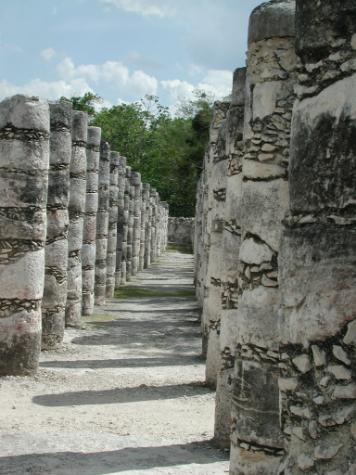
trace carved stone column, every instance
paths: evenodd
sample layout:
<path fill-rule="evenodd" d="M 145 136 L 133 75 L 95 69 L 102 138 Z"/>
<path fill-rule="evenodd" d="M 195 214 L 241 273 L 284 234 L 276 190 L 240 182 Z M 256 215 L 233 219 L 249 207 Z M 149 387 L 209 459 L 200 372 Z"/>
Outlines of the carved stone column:
<path fill-rule="evenodd" d="M 72 134 L 72 154 L 70 166 L 70 188 L 69 211 L 68 255 L 68 287 L 66 311 L 66 326 L 81 327 L 82 303 L 82 266 L 81 253 L 83 241 L 83 230 L 86 196 L 86 156 L 88 117 L 86 113 L 81 111 L 73 111 Z"/>
<path fill-rule="evenodd" d="M 69 172 L 72 148 L 71 130 L 72 116 L 72 104 L 68 102 L 50 103 L 50 161 L 47 208 L 47 237 L 45 251 L 45 284 L 42 305 L 42 349 L 50 349 L 57 348 L 62 344 L 65 324 L 65 312 L 67 297 L 68 238 L 69 216 L 68 212 L 70 179 Z"/>
<path fill-rule="evenodd" d="M 41 345 L 41 304 L 44 286 L 47 193 L 49 158 L 49 136 L 50 124 L 48 104 L 40 101 L 36 98 L 17 95 L 0 102 L 0 188 L 1 192 L 0 213 L 0 375 L 23 375 L 36 373 Z"/>

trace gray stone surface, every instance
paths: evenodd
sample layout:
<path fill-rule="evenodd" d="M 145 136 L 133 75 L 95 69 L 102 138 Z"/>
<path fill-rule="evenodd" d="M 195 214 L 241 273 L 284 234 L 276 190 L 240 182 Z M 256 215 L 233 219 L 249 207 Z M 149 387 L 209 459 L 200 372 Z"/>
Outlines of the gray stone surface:
<path fill-rule="evenodd" d="M 87 155 L 87 175 L 86 202 L 83 235 L 82 258 L 82 311 L 83 315 L 92 315 L 94 308 L 95 271 L 96 253 L 96 238 L 97 216 L 99 200 L 98 196 L 99 180 L 99 168 L 100 152 L 101 132 L 100 128 L 90 126 L 88 130 Z"/>
<path fill-rule="evenodd" d="M 194 234 L 195 230 L 194 229 L 194 218 L 170 217 L 168 225 L 168 241 L 175 244 L 192 246 L 193 242 Z"/>
<path fill-rule="evenodd" d="M 100 150 L 99 169 L 98 210 L 96 228 L 96 252 L 95 275 L 95 305 L 101 305 L 105 304 L 106 298 L 107 258 L 108 239 L 109 227 L 109 216 L 110 194 L 110 145 L 106 142 L 101 142 Z"/>
<path fill-rule="evenodd" d="M 41 306 L 44 288 L 45 264 L 47 187 L 48 183 L 50 118 L 48 104 L 36 98 L 18 95 L 0 102 L 0 187 L 1 191 L 0 214 L 0 376 L 33 374 L 37 370 L 41 344 Z"/>
<path fill-rule="evenodd" d="M 69 175 L 72 147 L 71 129 L 72 125 L 72 103 L 59 102 L 50 104 L 50 165 L 48 177 L 47 224 L 47 234 L 45 252 L 45 276 L 44 293 L 42 303 L 42 335 L 41 348 L 47 350 L 56 348 L 61 346 L 64 337 L 65 319 L 65 313 L 67 298 L 68 237 L 69 219 L 68 207 L 69 203 L 70 179 Z"/>
<path fill-rule="evenodd" d="M 73 111 L 72 128 L 72 153 L 70 165 L 70 187 L 69 210 L 68 251 L 68 288 L 65 321 L 66 326 L 77 327 L 81 326 L 82 306 L 82 251 L 85 209 L 86 203 L 86 174 L 87 168 L 86 151 L 88 132 L 87 128 L 88 124 L 88 117 L 86 113 L 81 111 Z"/>

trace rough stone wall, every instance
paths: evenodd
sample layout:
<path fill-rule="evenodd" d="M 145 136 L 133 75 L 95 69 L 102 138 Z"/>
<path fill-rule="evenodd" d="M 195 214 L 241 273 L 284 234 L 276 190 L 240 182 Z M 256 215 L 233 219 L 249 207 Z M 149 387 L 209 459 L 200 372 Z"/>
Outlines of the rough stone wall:
<path fill-rule="evenodd" d="M 0 187 L 1 191 L 0 208 L 0 375 L 9 375 L 32 374 L 37 370 L 41 344 L 41 306 L 44 288 L 45 264 L 47 187 L 49 162 L 49 141 L 50 121 L 48 104 L 33 98 L 18 95 L 0 102 Z"/>
<path fill-rule="evenodd" d="M 195 218 L 171 217 L 168 224 L 168 238 L 169 242 L 176 244 L 182 245 L 193 246 L 193 241 L 195 233 L 195 228 L 194 230 L 195 222 Z"/>
<path fill-rule="evenodd" d="M 293 113 L 290 165 L 290 204 L 282 238 L 279 271 L 282 294 L 280 319 L 281 357 L 282 426 L 287 442 L 287 455 L 282 466 L 283 473 L 297 475 L 306 473 L 351 475 L 356 472 L 356 276 L 356 216 L 355 212 L 356 183 L 356 5 L 353 1 L 327 0 L 320 2 L 313 0 L 307 2 L 298 0 L 296 12 L 296 45 L 300 61 L 297 92 L 298 96 Z"/>
<path fill-rule="evenodd" d="M 86 199 L 86 174 L 87 168 L 86 151 L 88 131 L 88 118 L 86 113 L 81 111 L 74 111 L 72 125 L 72 153 L 70 165 L 70 183 L 69 216 L 68 249 L 68 286 L 67 301 L 65 319 L 66 326 L 80 327 L 81 323 L 82 307 L 82 263 L 81 256 L 83 241 L 83 230 Z"/>
<path fill-rule="evenodd" d="M 42 304 L 42 349 L 58 348 L 63 341 L 65 322 L 65 311 L 67 299 L 68 236 L 69 218 L 68 210 L 69 198 L 69 171 L 72 147 L 71 135 L 72 113 L 72 103 L 50 103 L 50 165 L 48 177 L 47 224 L 47 232 L 45 252 L 45 280 Z"/>
<path fill-rule="evenodd" d="M 82 290 L 82 315 L 92 315 L 94 308 L 95 272 L 96 252 L 96 233 L 97 223 L 98 201 L 99 171 L 101 129 L 97 127 L 88 127 L 87 158 L 87 172 L 86 199 L 84 223 L 83 236 L 82 259 L 82 279 L 83 283 Z"/>
<path fill-rule="evenodd" d="M 236 324 L 239 295 L 239 253 L 241 241 L 241 208 L 242 186 L 243 140 L 246 69 L 242 68 L 234 72 L 231 104 L 228 111 L 225 125 L 227 166 L 226 171 L 227 176 L 225 209 L 222 235 L 221 274 L 220 347 L 220 365 L 217 380 L 214 440 L 222 447 L 226 448 L 230 447 L 231 406 L 233 371 L 237 341 Z"/>

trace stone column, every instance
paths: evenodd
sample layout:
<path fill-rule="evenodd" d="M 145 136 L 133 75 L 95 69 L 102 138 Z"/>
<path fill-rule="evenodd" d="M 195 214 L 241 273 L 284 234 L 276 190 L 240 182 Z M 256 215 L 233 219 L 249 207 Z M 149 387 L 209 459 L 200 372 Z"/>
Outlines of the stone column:
<path fill-rule="evenodd" d="M 45 283 L 42 304 L 42 349 L 49 349 L 58 348 L 63 341 L 65 322 L 65 311 L 67 299 L 68 236 L 69 218 L 68 210 L 69 198 L 69 171 L 72 147 L 71 131 L 72 113 L 72 104 L 68 102 L 50 103 L 50 165 L 48 181 L 47 220 L 47 237 L 45 251 Z"/>
<path fill-rule="evenodd" d="M 207 154 L 205 154 L 203 164 L 204 162 L 204 167 L 201 173 L 197 186 L 197 192 L 195 216 L 194 254 L 195 278 L 195 293 L 200 310 L 203 306 L 204 294 L 204 276 L 203 269 L 206 259 L 205 245 L 208 237 L 208 233 L 206 227 L 206 211 L 207 205 L 205 197 L 206 183 L 205 185 L 206 165 L 206 158 Z M 207 353 L 203 350 L 204 357 Z"/>
<path fill-rule="evenodd" d="M 110 173 L 110 193 L 109 216 L 109 229 L 108 236 L 107 259 L 106 295 L 109 299 L 114 297 L 115 284 L 116 264 L 117 237 L 118 215 L 119 182 L 121 158 L 118 152 L 111 152 Z"/>
<path fill-rule="evenodd" d="M 104 305 L 106 300 L 106 285 L 107 263 L 107 247 L 109 223 L 110 181 L 110 145 L 106 142 L 101 142 L 100 150 L 99 173 L 99 191 L 98 198 L 99 198 L 96 229 L 96 252 L 95 275 L 95 305 Z"/>
<path fill-rule="evenodd" d="M 239 254 L 241 239 L 241 210 L 242 176 L 243 139 L 246 68 L 239 68 L 234 73 L 232 95 L 232 99 L 225 123 L 226 135 L 227 177 L 223 233 L 222 232 L 221 281 L 220 344 L 220 364 L 217 381 L 215 413 L 215 423 L 214 440 L 222 447 L 226 448 L 230 447 L 231 406 L 233 372 L 237 340 L 236 331 L 236 324 L 239 290 L 238 280 Z"/>
<path fill-rule="evenodd" d="M 99 168 L 101 133 L 101 129 L 97 127 L 88 127 L 87 158 L 87 176 L 86 199 L 86 204 L 84 222 L 83 238 L 82 257 L 82 277 L 83 281 L 82 294 L 82 315 L 92 315 L 94 308 L 95 269 L 96 255 L 96 233 L 98 204 Z"/>
<path fill-rule="evenodd" d="M 83 228 L 86 198 L 86 151 L 88 127 L 88 117 L 86 113 L 81 111 L 73 111 L 72 134 L 72 154 L 70 166 L 70 188 L 69 211 L 68 255 L 68 289 L 65 322 L 67 326 L 80 327 L 81 323 L 82 297 L 82 271 L 81 252 L 83 241 Z"/>
<path fill-rule="evenodd" d="M 141 226 L 140 245 L 139 268 L 140 272 L 144 269 L 145 265 L 145 256 L 146 248 L 147 232 L 148 208 L 147 203 L 149 199 L 149 191 L 150 187 L 147 183 L 143 183 L 142 188 L 142 195 L 141 218 Z"/>
<path fill-rule="evenodd" d="M 122 255 L 121 260 L 122 258 L 121 269 L 121 283 L 125 284 L 127 280 L 127 250 L 128 230 L 129 224 L 130 202 L 130 194 L 131 186 L 130 182 L 131 172 L 131 167 L 126 166 L 125 171 L 125 180 L 124 203 L 124 221 L 122 235 Z"/>
<path fill-rule="evenodd" d="M 132 247 L 132 270 L 131 268 L 132 275 L 136 275 L 139 269 L 140 248 L 141 228 L 141 218 L 142 196 L 142 190 L 141 175 L 137 172 L 133 172 L 131 176 L 132 184 L 134 188 L 134 206 L 133 210 L 134 216 L 133 226 Z"/>
<path fill-rule="evenodd" d="M 220 364 L 220 348 L 219 344 L 220 326 L 221 291 L 221 262 L 223 220 L 226 196 L 227 164 L 227 158 L 225 150 L 225 125 L 226 115 L 230 104 L 226 102 L 215 102 L 213 118 L 210 130 L 208 157 L 210 170 L 208 204 L 208 217 L 209 247 L 205 286 L 206 288 L 203 305 L 202 320 L 204 344 L 207 349 L 206 372 L 206 383 L 212 387 L 216 386 L 218 369 Z"/>
<path fill-rule="evenodd" d="M 128 186 L 129 203 L 128 212 L 128 224 L 127 239 L 127 243 L 126 274 L 126 281 L 130 281 L 132 274 L 132 247 L 133 239 L 134 217 L 134 202 L 135 188 L 132 182 L 132 174 L 134 173 L 131 169 L 131 167 L 126 167 L 130 169 L 128 170 L 127 168 Z"/>
<path fill-rule="evenodd" d="M 0 376 L 34 374 L 37 370 L 41 344 L 41 304 L 44 286 L 46 224 L 46 214 L 49 156 L 49 104 L 40 101 L 36 98 L 17 95 L 0 102 L 0 188 L 1 192 L 0 215 Z"/>
<path fill-rule="evenodd" d="M 151 223 L 150 227 L 151 229 L 150 250 L 150 263 L 154 262 L 156 257 L 156 218 L 157 210 L 156 201 L 157 193 L 155 189 L 151 188 L 150 192 L 151 212 Z"/>
<path fill-rule="evenodd" d="M 276 475 L 284 444 L 280 423 L 278 379 L 279 363 L 278 312 L 280 297 L 278 274 L 278 257 L 282 227 L 281 223 L 288 205 L 288 169 L 291 117 L 294 95 L 296 60 L 294 42 L 294 31 L 295 5 L 292 0 L 266 2 L 254 10 L 250 18 L 244 137 L 243 180 L 240 218 L 242 235 L 239 257 L 239 293 L 236 323 L 237 347 L 235 365 L 232 410 L 231 462 L 230 474 L 257 474 Z"/>
<path fill-rule="evenodd" d="M 301 62 L 298 87 L 298 98 L 293 111 L 290 165 L 290 206 L 282 238 L 279 275 L 282 293 L 282 303 L 280 315 L 281 351 L 282 359 L 280 385 L 282 396 L 282 429 L 290 440 L 286 458 L 281 469 L 286 474 L 356 474 L 356 290 L 356 106 L 356 3 L 351 1 L 331 0 L 306 2 L 297 0 L 296 33 L 297 52 Z"/>
<path fill-rule="evenodd" d="M 169 212 L 169 206 L 167 202 L 163 201 L 161 202 L 162 208 L 163 217 L 162 228 L 162 252 L 166 252 L 167 248 L 168 240 L 168 232 Z"/>
<path fill-rule="evenodd" d="M 119 288 L 121 284 L 122 266 L 122 249 L 124 234 L 125 216 L 124 218 L 125 208 L 125 202 L 124 198 L 125 194 L 126 167 L 126 158 L 121 156 L 120 158 L 119 169 L 118 194 L 118 210 L 117 233 L 116 263 L 115 278 L 115 289 Z"/>
<path fill-rule="evenodd" d="M 151 188 L 149 184 L 147 184 L 146 194 L 146 211 L 147 219 L 146 223 L 145 240 L 145 251 L 144 264 L 144 268 L 148 268 L 151 263 L 151 241 L 152 229 L 151 225 L 152 221 L 152 215 L 151 192 Z"/>

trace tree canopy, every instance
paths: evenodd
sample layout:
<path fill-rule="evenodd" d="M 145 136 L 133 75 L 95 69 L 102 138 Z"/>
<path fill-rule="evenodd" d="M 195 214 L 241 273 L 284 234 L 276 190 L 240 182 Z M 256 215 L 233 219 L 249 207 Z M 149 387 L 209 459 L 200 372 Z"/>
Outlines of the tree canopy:
<path fill-rule="evenodd" d="M 88 93 L 81 97 L 70 98 L 75 109 L 83 110 L 88 112 L 91 124 L 102 128 L 102 138 L 111 144 L 112 150 L 116 150 L 126 157 L 130 166 L 141 173 L 143 182 L 147 182 L 157 189 L 162 200 L 169 202 L 171 216 L 194 216 L 196 185 L 201 171 L 204 153 L 208 138 L 213 99 L 202 91 L 196 91 L 194 99 L 180 103 L 175 114 L 170 113 L 168 108 L 161 105 L 159 99 L 155 96 L 146 96 L 143 100 L 133 103 L 125 103 L 97 111 L 96 107 L 103 101 L 96 94 Z"/>

